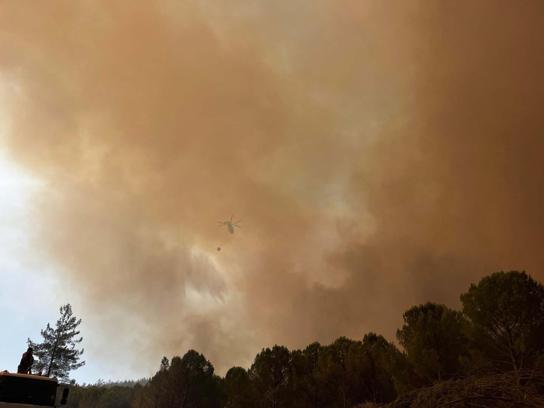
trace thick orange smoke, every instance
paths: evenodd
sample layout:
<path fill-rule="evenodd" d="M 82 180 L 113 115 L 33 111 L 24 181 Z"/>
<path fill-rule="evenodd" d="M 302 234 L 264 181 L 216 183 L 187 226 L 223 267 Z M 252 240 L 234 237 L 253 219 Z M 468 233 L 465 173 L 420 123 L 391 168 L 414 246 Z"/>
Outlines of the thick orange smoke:
<path fill-rule="evenodd" d="M 405 307 L 428 300 L 457 305 L 458 294 L 481 276 L 502 269 L 523 269 L 543 280 L 544 191 L 543 84 L 544 3 L 534 0 L 512 6 L 510 1 L 410 2 L 354 1 L 216 2 L 165 2 L 103 1 L 5 2 L 0 11 L 0 57 L 2 104 L 11 120 L 7 141 L 12 156 L 46 182 L 46 192 L 36 200 L 37 248 L 46 251 L 62 272 L 67 285 L 78 297 L 93 331 L 86 339 L 96 354 L 105 341 L 109 346 L 102 358 L 124 359 L 138 354 L 136 369 L 152 371 L 161 355 L 180 354 L 190 347 L 200 350 L 221 370 L 235 364 L 247 365 L 259 348 L 279 342 L 292 348 L 345 335 L 359 338 L 370 329 L 392 338 Z M 243 220 L 233 236 L 216 223 L 232 215 Z"/>

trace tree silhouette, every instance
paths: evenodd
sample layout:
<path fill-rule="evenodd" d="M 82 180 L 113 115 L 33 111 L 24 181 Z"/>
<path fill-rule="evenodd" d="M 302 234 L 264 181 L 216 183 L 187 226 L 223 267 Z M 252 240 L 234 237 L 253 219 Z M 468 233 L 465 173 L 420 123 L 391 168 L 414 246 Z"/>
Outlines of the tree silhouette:
<path fill-rule="evenodd" d="M 326 398 L 325 404 L 344 408 L 349 407 L 363 400 L 364 388 L 361 383 L 363 379 L 362 375 L 364 364 L 364 355 L 361 342 L 352 340 L 345 337 L 340 337 L 330 345 L 324 347 L 320 354 L 319 365 L 319 370 L 320 382 Z"/>
<path fill-rule="evenodd" d="M 135 396 L 136 405 L 143 408 L 167 408 L 172 407 L 189 408 L 193 407 L 204 408 L 217 408 L 221 406 L 223 398 L 220 379 L 214 373 L 214 367 L 203 355 L 193 350 L 189 350 L 182 358 L 174 356 L 169 363 L 167 358 L 163 357 L 159 370 L 144 389 L 139 390 L 139 394 Z"/>
<path fill-rule="evenodd" d="M 292 390 L 294 406 L 318 408 L 323 405 L 324 396 L 322 395 L 323 391 L 321 386 L 319 368 L 320 370 L 320 356 L 323 350 L 322 346 L 318 343 L 314 342 L 301 351 L 295 349 L 291 354 Z"/>
<path fill-rule="evenodd" d="M 365 359 L 364 382 L 368 394 L 365 399 L 378 403 L 388 402 L 394 400 L 398 394 L 411 388 L 414 382 L 413 375 L 413 371 L 410 366 L 405 355 L 400 352 L 393 344 L 388 342 L 383 336 L 373 333 L 369 333 L 364 336 L 362 344 Z"/>
<path fill-rule="evenodd" d="M 537 362 L 544 354 L 544 288 L 523 272 L 501 272 L 483 279 L 462 296 L 464 314 L 439 304 L 429 303 L 413 307 L 404 313 L 404 324 L 397 334 L 405 353 L 380 335 L 368 332 L 361 341 L 340 337 L 328 346 L 314 342 L 301 350 L 291 350 L 279 345 L 264 349 L 258 354 L 249 370 L 239 367 L 230 368 L 223 380 L 215 375 L 213 365 L 201 354 L 191 349 L 183 357 L 163 358 L 157 372 L 152 379 L 142 385 L 133 385 L 129 388 L 108 384 L 74 388 L 69 407 L 193 408 L 319 408 L 377 407 L 396 399 L 391 406 L 465 406 L 468 400 L 471 406 L 513 406 L 518 399 L 526 406 L 542 406 L 544 372 Z M 490 362 L 498 373 L 489 374 L 471 369 Z M 534 397 L 537 403 L 530 405 L 528 399 Z M 512 370 L 521 374 L 513 375 Z"/>
<path fill-rule="evenodd" d="M 82 337 L 77 338 L 80 333 L 77 329 L 81 322 L 81 319 L 77 319 L 72 313 L 72 309 L 70 303 L 59 307 L 60 316 L 54 328 L 48 323 L 45 329 L 41 330 L 41 334 L 44 342 L 36 343 L 28 339 L 28 345 L 33 348 L 35 357 L 37 358 L 35 365 L 36 369 L 48 376 L 52 376 L 64 381 L 68 381 L 70 371 L 77 369 L 86 363 L 79 360 L 84 351 L 84 349 L 78 350 L 77 345 L 82 342 Z"/>
<path fill-rule="evenodd" d="M 253 381 L 260 396 L 262 406 L 276 408 L 284 405 L 288 394 L 290 374 L 290 352 L 286 347 L 275 345 L 272 349 L 268 348 L 262 350 L 256 357 L 254 362 L 249 371 L 250 378 Z"/>
<path fill-rule="evenodd" d="M 476 285 L 471 285 L 467 293 L 461 295 L 463 310 L 473 324 L 471 333 L 475 348 L 492 367 L 499 370 L 510 369 L 518 372 L 524 368 L 531 367 L 537 360 L 537 355 L 544 353 L 544 287 L 529 276 L 524 272 L 510 271 L 512 272 L 498 272 L 484 278 Z"/>
<path fill-rule="evenodd" d="M 462 375 L 463 363 L 463 358 L 468 355 L 468 339 L 466 335 L 467 323 L 461 312 L 452 310 L 443 305 L 431 303 L 412 307 L 403 315 L 404 323 L 401 329 L 397 331 L 397 338 L 406 351 L 408 359 L 420 376 L 429 383 Z"/>
<path fill-rule="evenodd" d="M 257 407 L 256 401 L 257 397 L 253 384 L 250 379 L 248 372 L 244 368 L 238 367 L 232 367 L 226 374 L 224 381 L 224 387 L 227 397 L 225 408 L 248 408 Z"/>

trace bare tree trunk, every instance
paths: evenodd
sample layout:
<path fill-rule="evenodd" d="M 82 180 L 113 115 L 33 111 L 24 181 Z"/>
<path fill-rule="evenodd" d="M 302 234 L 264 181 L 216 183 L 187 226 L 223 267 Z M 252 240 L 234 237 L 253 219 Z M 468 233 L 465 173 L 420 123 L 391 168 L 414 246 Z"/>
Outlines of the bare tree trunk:
<path fill-rule="evenodd" d="M 55 345 L 54 345 L 50 361 L 49 365 L 46 376 L 49 377 L 51 372 L 52 367 L 54 360 L 56 351 L 57 351 L 59 339 L 59 335 L 57 332 L 57 337 L 55 341 Z"/>

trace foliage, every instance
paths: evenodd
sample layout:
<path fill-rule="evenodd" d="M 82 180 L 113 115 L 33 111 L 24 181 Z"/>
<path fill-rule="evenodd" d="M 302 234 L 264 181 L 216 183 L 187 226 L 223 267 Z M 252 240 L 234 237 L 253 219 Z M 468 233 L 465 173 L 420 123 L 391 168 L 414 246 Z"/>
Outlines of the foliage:
<path fill-rule="evenodd" d="M 227 397 L 225 407 L 230 408 L 252 408 L 257 407 L 256 401 L 258 397 L 254 383 L 251 380 L 248 373 L 244 368 L 238 367 L 232 367 L 226 374 L 224 381 L 224 390 Z"/>
<path fill-rule="evenodd" d="M 92 408 L 96 407 L 107 408 L 130 408 L 135 395 L 141 387 L 140 385 L 127 386 L 100 384 L 99 385 L 79 386 L 72 387 L 66 408 Z"/>
<path fill-rule="evenodd" d="M 369 361 L 370 373 L 369 371 L 367 379 L 371 396 L 370 400 L 376 402 L 383 402 L 390 401 L 395 398 L 398 394 L 414 388 L 417 384 L 413 370 L 405 355 L 383 337 L 374 333 L 369 333 L 363 337 L 363 346 Z"/>
<path fill-rule="evenodd" d="M 35 370 L 48 376 L 52 376 L 64 381 L 68 381 L 70 371 L 77 369 L 86 363 L 79 360 L 84 351 L 77 349 L 78 344 L 82 341 L 81 337 L 77 338 L 80 333 L 77 329 L 82 320 L 73 316 L 71 305 L 67 304 L 60 307 L 60 316 L 53 329 L 48 322 L 45 329 L 41 331 L 43 342 L 36 343 L 28 339 L 28 345 L 34 349 L 33 353 L 37 361 L 34 364 Z"/>
<path fill-rule="evenodd" d="M 318 407 L 322 406 L 326 398 L 325 392 L 323 388 L 320 373 L 321 366 L 320 361 L 323 351 L 323 347 L 316 342 L 309 345 L 303 350 L 295 350 L 291 352 L 291 384 L 292 406 L 297 407 Z"/>
<path fill-rule="evenodd" d="M 471 286 L 462 297 L 463 313 L 438 304 L 429 303 L 413 307 L 404 313 L 404 323 L 397 335 L 404 352 L 378 334 L 368 332 L 361 341 L 341 337 L 327 345 L 313 343 L 300 350 L 291 350 L 279 345 L 261 350 L 248 370 L 233 366 L 222 379 L 215 374 L 213 365 L 201 354 L 191 349 L 182 357 L 162 358 L 158 371 L 150 380 L 133 384 L 109 383 L 74 388 L 69 407 L 197 408 L 308 408 L 384 407 L 399 408 L 447 406 L 462 407 L 544 406 L 544 354 L 542 350 L 542 307 L 543 287 L 522 272 L 496 273 Z M 494 364 L 499 373 L 490 375 L 466 369 L 481 365 L 482 361 Z M 500 364 L 509 354 L 514 354 L 516 364 Z"/>
<path fill-rule="evenodd" d="M 253 364 L 249 371 L 249 375 L 258 393 L 260 406 L 273 408 L 283 406 L 288 399 L 290 375 L 290 354 L 288 349 L 282 346 L 275 345 L 272 349 L 268 348 L 264 349 L 257 355 Z"/>
<path fill-rule="evenodd" d="M 397 331 L 397 337 L 400 343 L 406 351 L 408 359 L 413 366 L 417 374 L 428 384 L 439 381 L 460 376 L 463 371 L 463 360 L 468 354 L 467 323 L 462 313 L 450 309 L 443 305 L 429 303 L 413 307 L 403 314 L 404 323 L 401 329 Z"/>
<path fill-rule="evenodd" d="M 484 278 L 476 285 L 471 285 L 467 293 L 461 295 L 463 311 L 472 323 L 472 336 L 474 348 L 478 356 L 483 357 L 483 362 L 497 370 L 511 370 L 518 371 L 526 367 L 532 367 L 544 350 L 544 287 L 524 272 L 510 272 L 498 272 Z"/>
<path fill-rule="evenodd" d="M 182 358 L 174 356 L 168 365 L 167 359 L 163 358 L 160 369 L 146 386 L 142 387 L 135 396 L 133 405 L 144 408 L 151 407 L 157 408 L 168 407 L 188 407 L 213 408 L 222 406 L 223 397 L 220 378 L 215 375 L 213 365 L 201 354 L 191 349 Z"/>

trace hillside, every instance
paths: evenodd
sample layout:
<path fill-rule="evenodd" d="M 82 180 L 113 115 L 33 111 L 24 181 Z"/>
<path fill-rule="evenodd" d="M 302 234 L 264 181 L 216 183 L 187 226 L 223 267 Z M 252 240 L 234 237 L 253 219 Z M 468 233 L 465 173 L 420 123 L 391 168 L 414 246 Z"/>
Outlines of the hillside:
<path fill-rule="evenodd" d="M 434 385 L 413 391 L 401 396 L 391 403 L 383 404 L 366 403 L 356 406 L 360 408 L 425 408 L 446 407 L 450 408 L 471 407 L 479 408 L 484 407 L 494 408 L 509 407 L 544 407 L 544 371 L 525 371 L 520 377 L 519 385 L 516 380 L 516 376 L 512 373 L 501 374 L 479 377 L 470 377 L 465 379 L 445 381 Z"/>

